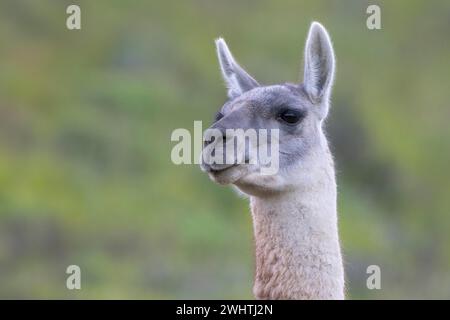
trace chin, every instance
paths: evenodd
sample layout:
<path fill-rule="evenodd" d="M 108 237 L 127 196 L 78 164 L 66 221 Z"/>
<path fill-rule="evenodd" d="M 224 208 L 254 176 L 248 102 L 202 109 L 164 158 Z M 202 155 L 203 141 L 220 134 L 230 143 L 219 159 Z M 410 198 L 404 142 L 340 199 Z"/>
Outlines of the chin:
<path fill-rule="evenodd" d="M 219 184 L 224 185 L 234 184 L 244 177 L 249 173 L 248 170 L 245 165 L 235 165 L 228 168 L 221 170 L 215 170 L 208 172 L 208 174 L 211 180 Z"/>

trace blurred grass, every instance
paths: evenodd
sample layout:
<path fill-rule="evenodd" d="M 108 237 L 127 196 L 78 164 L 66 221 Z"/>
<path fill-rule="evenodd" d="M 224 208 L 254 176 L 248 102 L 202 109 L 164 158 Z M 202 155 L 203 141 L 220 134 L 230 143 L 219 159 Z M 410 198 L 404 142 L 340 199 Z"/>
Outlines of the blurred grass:
<path fill-rule="evenodd" d="M 331 33 L 337 55 L 338 71 L 328 129 L 338 167 L 340 225 L 350 298 L 450 298 L 450 233 L 450 181 L 447 168 L 450 161 L 450 143 L 448 98 L 450 5 L 445 1 L 369 1 L 382 7 L 382 31 L 368 31 L 365 26 L 367 1 L 226 1 L 56 1 L 5 1 L 0 2 L 0 117 L 0 298 L 251 298 L 253 263 L 251 222 L 247 201 L 239 198 L 232 191 L 212 184 L 195 166 L 174 166 L 170 160 L 170 133 L 177 127 L 192 129 L 194 119 L 208 123 L 226 97 L 215 56 L 213 39 L 224 35 L 239 61 L 263 83 L 297 81 L 306 31 L 313 19 L 322 22 Z M 65 289 L 66 266 L 77 263 L 82 269 L 82 290 L 76 292 Z M 65 8 L 75 2 L 82 8 L 82 31 L 67 31 Z M 370 291 L 365 288 L 367 265 L 381 265 L 383 290 Z"/>

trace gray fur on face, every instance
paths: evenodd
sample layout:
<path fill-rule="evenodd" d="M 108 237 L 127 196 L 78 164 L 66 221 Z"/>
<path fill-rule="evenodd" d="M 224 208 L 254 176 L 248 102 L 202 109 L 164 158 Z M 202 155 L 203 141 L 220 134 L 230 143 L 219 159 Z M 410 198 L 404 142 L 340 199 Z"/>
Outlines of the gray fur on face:
<path fill-rule="evenodd" d="M 331 42 L 327 33 L 321 25 L 314 22 L 311 26 L 306 43 L 304 61 L 304 75 L 303 82 L 296 84 L 288 83 L 266 86 L 260 86 L 256 80 L 237 63 L 223 39 L 216 40 L 217 52 L 222 74 L 228 89 L 229 100 L 222 106 L 216 119 L 211 128 L 218 129 L 224 132 L 228 129 L 279 129 L 279 161 L 280 169 L 286 169 L 291 165 L 299 162 L 312 149 L 320 146 L 323 136 L 321 125 L 328 112 L 331 89 L 334 77 L 334 70 L 335 60 Z M 301 115 L 301 119 L 298 123 L 290 124 L 282 120 L 281 114 L 287 110 L 293 110 Z"/>
<path fill-rule="evenodd" d="M 306 93 L 301 85 L 289 84 L 271 85 L 270 86 L 258 87 L 244 93 L 236 98 L 231 99 L 224 104 L 220 111 L 222 117 L 211 126 L 211 128 L 223 130 L 230 129 L 279 129 L 279 150 L 280 168 L 284 168 L 299 161 L 306 152 L 313 146 L 318 143 L 318 123 L 319 119 L 313 109 L 315 106 L 310 102 Z M 295 125 L 290 125 L 285 123 L 279 119 L 280 113 L 288 109 L 297 110 L 301 112 L 303 116 L 301 121 Z"/>

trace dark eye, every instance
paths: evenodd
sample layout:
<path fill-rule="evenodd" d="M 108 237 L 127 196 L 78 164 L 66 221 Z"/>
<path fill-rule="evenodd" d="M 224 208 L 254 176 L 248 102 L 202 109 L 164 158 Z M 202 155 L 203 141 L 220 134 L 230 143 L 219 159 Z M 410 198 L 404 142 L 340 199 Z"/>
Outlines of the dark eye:
<path fill-rule="evenodd" d="M 303 113 L 299 111 L 290 109 L 286 110 L 285 110 L 280 113 L 278 118 L 285 122 L 289 124 L 297 124 L 303 117 Z"/>
<path fill-rule="evenodd" d="M 220 111 L 215 115 L 214 122 L 216 122 L 223 118 L 224 116 Z"/>

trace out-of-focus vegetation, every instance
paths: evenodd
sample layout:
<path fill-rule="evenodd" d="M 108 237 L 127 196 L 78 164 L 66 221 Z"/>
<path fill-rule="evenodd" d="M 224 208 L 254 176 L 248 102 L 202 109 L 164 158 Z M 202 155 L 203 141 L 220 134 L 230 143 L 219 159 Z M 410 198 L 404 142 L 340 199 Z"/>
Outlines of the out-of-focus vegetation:
<path fill-rule="evenodd" d="M 332 111 L 327 125 L 338 168 L 340 226 L 350 298 L 450 298 L 450 183 L 448 167 L 450 162 L 449 96 L 450 60 L 450 2 L 442 0 L 352 1 L 166 1 L 34 1 L 0 1 L 0 298 L 251 298 L 253 263 L 251 221 L 247 201 L 236 196 L 231 189 L 213 185 L 197 166 L 175 166 L 170 160 L 172 130 L 180 127 L 192 129 L 194 120 L 209 121 L 226 96 L 217 66 L 213 38 L 223 35 L 240 62 L 264 84 L 298 80 L 304 41 L 310 22 L 317 19 L 327 27 L 334 42 L 338 64 Z M 77 3 L 82 9 L 82 31 L 68 31 L 65 26 L 67 5 Z M 382 8 L 382 31 L 369 31 L 366 27 L 366 7 L 375 3 Z M 68 291 L 65 286 L 67 265 L 78 264 L 82 271 L 82 290 Z M 366 267 L 372 264 L 381 266 L 382 290 L 366 290 Z"/>

